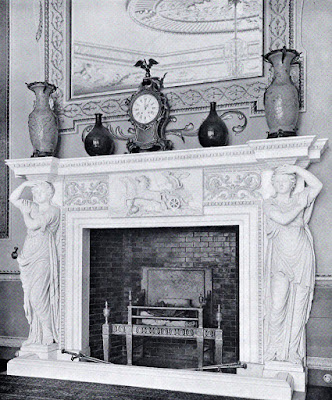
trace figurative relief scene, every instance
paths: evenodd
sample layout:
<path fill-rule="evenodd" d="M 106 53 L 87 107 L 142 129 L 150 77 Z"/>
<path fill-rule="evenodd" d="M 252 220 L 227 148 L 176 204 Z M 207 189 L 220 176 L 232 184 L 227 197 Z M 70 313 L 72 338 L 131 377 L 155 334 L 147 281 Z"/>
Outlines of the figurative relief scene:
<path fill-rule="evenodd" d="M 196 215 L 202 213 L 202 201 L 196 201 L 202 198 L 201 190 L 197 184 L 197 194 L 192 194 L 195 189 L 195 182 L 202 180 L 201 172 L 191 174 L 187 172 L 175 171 L 164 171 L 151 173 L 129 174 L 121 176 L 116 180 L 112 182 L 113 189 L 110 194 L 110 201 L 111 215 L 115 217 L 129 217 L 165 215 Z"/>
<path fill-rule="evenodd" d="M 113 91 L 126 91 L 136 87 L 142 72 L 133 67 L 138 58 L 155 59 L 159 62 L 154 71 L 157 77 L 167 72 L 167 86 L 171 87 L 181 85 L 262 76 L 263 34 L 263 0 L 115 0 L 111 1 L 105 0 L 72 0 L 71 59 L 71 67 L 72 97 L 105 93 Z"/>

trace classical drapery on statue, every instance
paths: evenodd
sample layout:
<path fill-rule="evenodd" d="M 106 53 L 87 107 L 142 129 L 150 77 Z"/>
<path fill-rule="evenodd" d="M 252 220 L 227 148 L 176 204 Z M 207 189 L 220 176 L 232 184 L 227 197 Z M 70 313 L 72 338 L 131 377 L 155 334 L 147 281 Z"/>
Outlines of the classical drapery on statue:
<path fill-rule="evenodd" d="M 52 184 L 48 182 L 37 182 L 25 181 L 10 196 L 11 201 L 22 213 L 27 229 L 27 234 L 21 254 L 17 258 L 19 264 L 24 295 L 24 306 L 25 314 L 30 326 L 29 336 L 24 345 L 35 344 L 49 345 L 58 341 L 59 294 L 58 261 L 56 237 L 60 221 L 60 208 L 50 203 L 55 191 Z M 30 187 L 33 195 L 33 200 L 27 200 L 20 197 L 26 187 Z"/>
<path fill-rule="evenodd" d="M 266 230 L 268 241 L 266 257 L 265 284 L 266 293 L 265 298 L 265 360 L 289 361 L 300 365 L 305 355 L 305 326 L 308 320 L 312 302 L 315 278 L 315 257 L 312 237 L 308 227 L 314 202 L 322 187 L 321 182 L 308 171 L 298 166 L 287 165 L 276 169 L 271 180 L 277 194 L 264 201 L 264 210 L 266 218 Z M 305 181 L 305 187 L 301 192 L 293 193 L 298 175 Z"/>

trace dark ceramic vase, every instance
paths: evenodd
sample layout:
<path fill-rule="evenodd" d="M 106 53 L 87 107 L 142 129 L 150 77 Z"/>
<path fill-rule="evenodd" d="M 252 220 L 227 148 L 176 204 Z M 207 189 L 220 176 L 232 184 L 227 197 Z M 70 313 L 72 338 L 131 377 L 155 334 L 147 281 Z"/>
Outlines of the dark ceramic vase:
<path fill-rule="evenodd" d="M 204 147 L 222 146 L 226 146 L 228 143 L 228 130 L 226 125 L 222 119 L 218 115 L 216 111 L 216 103 L 211 101 L 210 106 L 210 112 L 207 118 L 204 120 L 199 129 L 198 134 L 199 143 Z"/>
<path fill-rule="evenodd" d="M 86 136 L 82 138 L 84 142 L 84 146 L 87 153 L 91 156 L 105 155 L 109 155 L 113 153 L 115 148 L 114 141 L 109 131 L 102 123 L 102 114 L 98 113 L 99 114 L 95 114 L 96 118 L 95 124 L 93 128 Z"/>
<path fill-rule="evenodd" d="M 296 135 L 298 117 L 299 113 L 299 95 L 297 89 L 291 80 L 290 75 L 290 71 L 291 65 L 298 61 L 300 54 L 295 50 L 285 48 L 274 50 L 264 56 L 265 60 L 273 65 L 274 75 L 271 83 L 266 90 L 264 96 L 265 116 L 269 130 L 268 138 L 284 137 Z"/>

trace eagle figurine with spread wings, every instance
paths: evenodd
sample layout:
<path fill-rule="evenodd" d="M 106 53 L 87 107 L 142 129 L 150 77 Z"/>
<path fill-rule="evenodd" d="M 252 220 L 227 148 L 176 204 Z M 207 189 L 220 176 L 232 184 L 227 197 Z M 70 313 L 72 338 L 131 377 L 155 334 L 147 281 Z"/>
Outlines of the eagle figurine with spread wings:
<path fill-rule="evenodd" d="M 147 62 L 145 59 L 137 61 L 135 65 L 133 66 L 138 67 L 139 67 L 145 70 L 146 72 L 146 77 L 151 77 L 150 71 L 153 65 L 155 65 L 159 63 L 155 60 L 151 58 Z"/>

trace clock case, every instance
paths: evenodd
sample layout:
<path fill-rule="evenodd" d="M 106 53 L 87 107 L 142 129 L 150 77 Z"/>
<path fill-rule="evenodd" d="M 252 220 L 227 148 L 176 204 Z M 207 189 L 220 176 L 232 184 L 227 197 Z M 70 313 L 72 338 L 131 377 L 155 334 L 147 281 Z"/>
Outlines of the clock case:
<path fill-rule="evenodd" d="M 134 133 L 134 138 L 127 141 L 127 148 L 130 153 L 134 153 L 163 150 L 172 150 L 173 144 L 171 141 L 166 139 L 165 129 L 170 120 L 170 108 L 166 96 L 162 93 L 164 76 L 162 79 L 156 77 L 145 77 L 139 87 L 138 91 L 131 96 L 126 102 L 128 109 L 129 118 L 135 129 L 130 129 L 130 131 Z M 154 96 L 157 100 L 159 104 L 159 111 L 155 118 L 150 123 L 141 123 L 137 121 L 133 115 L 133 105 L 136 99 L 145 94 L 149 94 Z"/>

